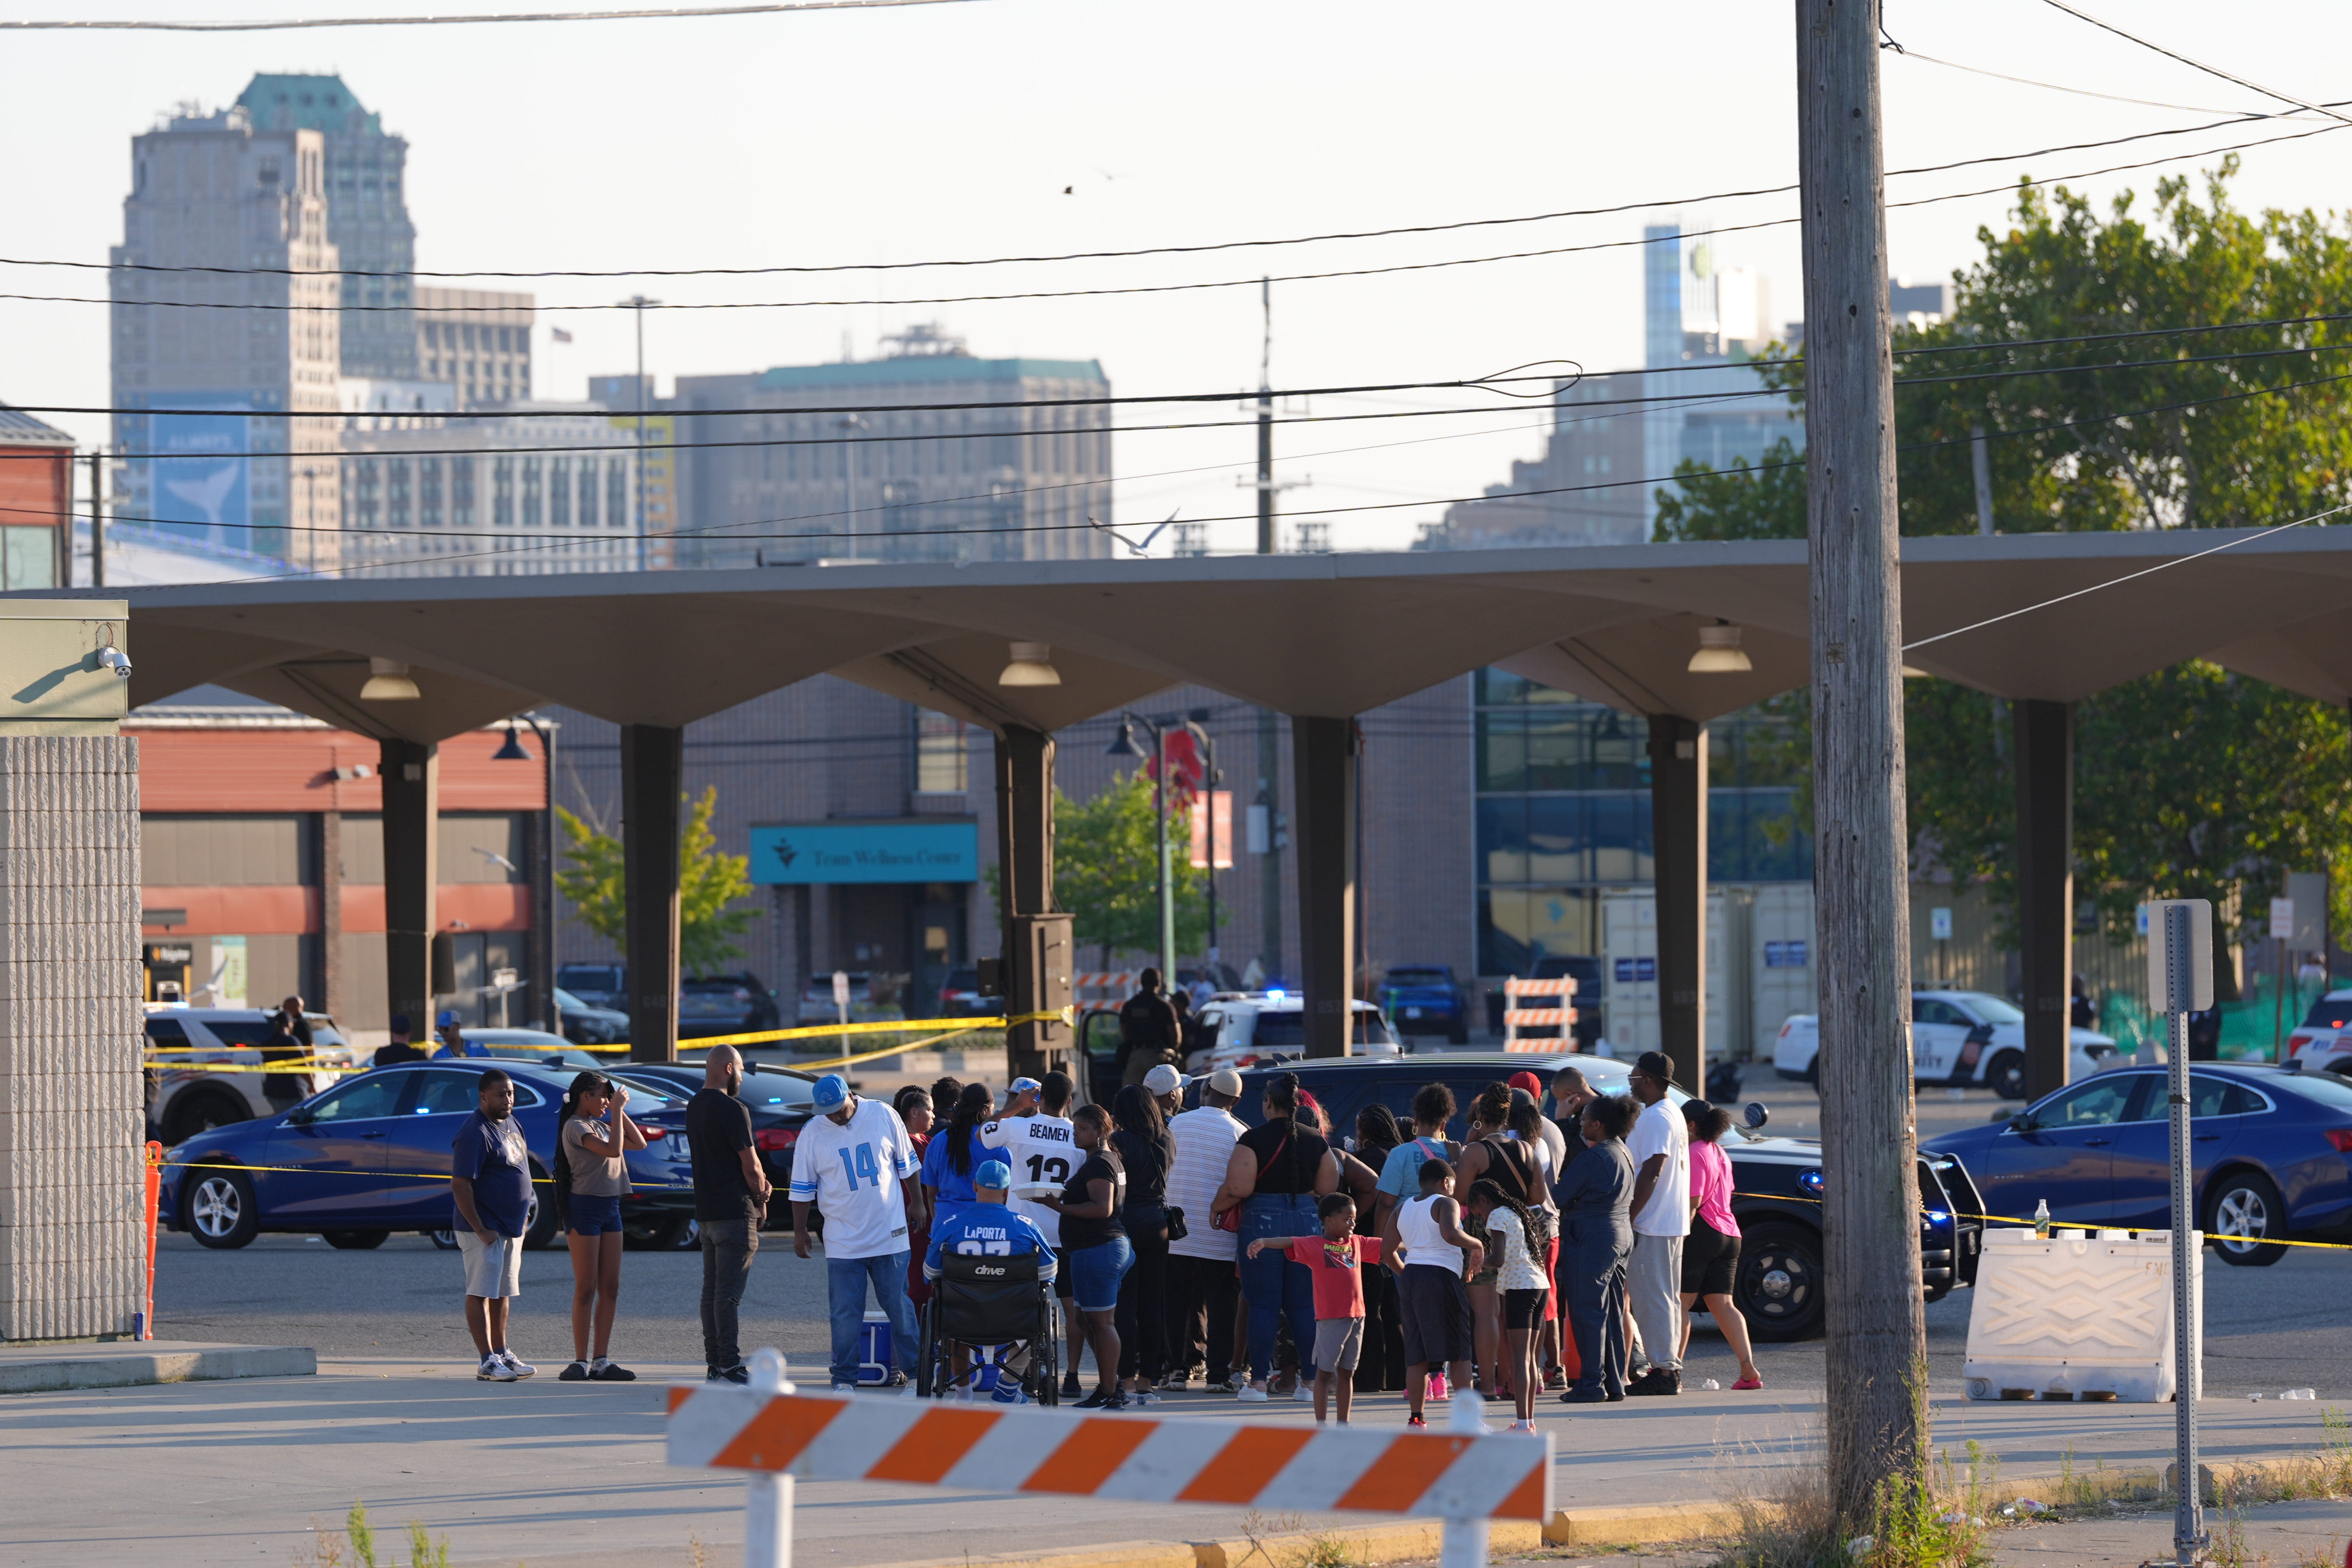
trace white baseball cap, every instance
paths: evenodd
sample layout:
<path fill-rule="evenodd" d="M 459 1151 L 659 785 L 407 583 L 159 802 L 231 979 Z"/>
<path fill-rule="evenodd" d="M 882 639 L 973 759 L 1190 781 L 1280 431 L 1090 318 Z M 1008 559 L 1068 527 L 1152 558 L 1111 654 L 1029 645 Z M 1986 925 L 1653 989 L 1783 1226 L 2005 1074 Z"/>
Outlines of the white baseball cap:
<path fill-rule="evenodd" d="M 1155 1096 L 1176 1092 L 1183 1086 L 1183 1077 L 1172 1065 L 1162 1063 L 1150 1068 L 1141 1082 Z"/>

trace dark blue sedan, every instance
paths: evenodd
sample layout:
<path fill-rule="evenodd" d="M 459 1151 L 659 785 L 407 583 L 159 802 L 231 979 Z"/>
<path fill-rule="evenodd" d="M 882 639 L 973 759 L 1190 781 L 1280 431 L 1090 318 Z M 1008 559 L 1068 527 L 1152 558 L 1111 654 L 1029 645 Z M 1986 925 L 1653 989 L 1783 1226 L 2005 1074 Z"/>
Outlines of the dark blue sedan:
<path fill-rule="evenodd" d="M 556 1142 L 556 1116 L 572 1074 L 519 1062 L 458 1058 L 397 1065 L 349 1076 L 280 1115 L 241 1121 L 200 1133 L 168 1152 L 160 1198 L 159 1220 L 210 1248 L 243 1247 L 262 1231 L 319 1234 L 337 1248 L 377 1247 L 393 1231 L 446 1232 L 454 1216 L 448 1182 L 452 1142 L 463 1117 L 478 1108 L 479 1073 L 496 1064 L 516 1081 L 516 1107 L 538 1183 L 547 1180 Z M 681 1100 L 656 1101 L 653 1090 L 633 1087 L 630 1112 L 648 1134 L 648 1147 L 626 1156 L 635 1195 L 625 1201 L 625 1221 L 656 1243 L 691 1234 L 693 1208 Z M 543 1185 L 537 1187 L 526 1247 L 545 1247 L 557 1240 L 557 1219 Z"/>
<path fill-rule="evenodd" d="M 2254 1064 L 2200 1063 L 2190 1074 L 2193 1186 L 2200 1225 L 2225 1263 L 2267 1266 L 2286 1253 L 2279 1240 L 2312 1236 L 2340 1239 L 2352 1228 L 2352 1081 L 2326 1073 L 2301 1073 Z M 2152 1068 L 2107 1071 L 2070 1085 L 1997 1123 L 1929 1140 L 1925 1150 L 1958 1155 L 1976 1178 L 1989 1213 L 2026 1219 L 2044 1199 L 2058 1224 L 2159 1230 L 2171 1225 L 2167 1071 Z"/>
<path fill-rule="evenodd" d="M 1399 1035 L 1444 1034 L 1452 1044 L 1467 1044 L 1469 1026 L 1467 997 L 1449 964 L 1401 964 L 1389 967 L 1380 988 L 1381 1008 Z"/>

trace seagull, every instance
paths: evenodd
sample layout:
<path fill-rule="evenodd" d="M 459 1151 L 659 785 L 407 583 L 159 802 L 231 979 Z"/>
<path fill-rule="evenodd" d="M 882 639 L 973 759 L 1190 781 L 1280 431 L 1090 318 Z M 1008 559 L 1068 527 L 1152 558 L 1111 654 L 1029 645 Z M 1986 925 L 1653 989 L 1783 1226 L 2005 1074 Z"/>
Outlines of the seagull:
<path fill-rule="evenodd" d="M 1110 526 L 1101 523 L 1090 515 L 1086 519 L 1089 526 L 1108 535 L 1128 548 L 1132 554 L 1139 557 L 1147 554 L 1150 545 L 1174 521 L 1181 511 L 1181 508 L 1172 512 L 1139 542 L 1131 541 Z"/>

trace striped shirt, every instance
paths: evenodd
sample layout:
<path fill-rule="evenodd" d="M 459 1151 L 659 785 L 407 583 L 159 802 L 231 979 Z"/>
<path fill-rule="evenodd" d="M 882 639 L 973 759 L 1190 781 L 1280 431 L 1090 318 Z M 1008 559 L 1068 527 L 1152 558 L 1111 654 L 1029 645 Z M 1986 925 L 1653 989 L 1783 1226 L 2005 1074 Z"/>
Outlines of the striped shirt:
<path fill-rule="evenodd" d="M 1205 1106 L 1173 1117 L 1167 1125 L 1177 1152 L 1166 1180 L 1167 1205 L 1184 1211 L 1187 1236 L 1168 1244 L 1171 1254 L 1210 1259 L 1232 1259 L 1236 1252 L 1236 1234 L 1214 1228 L 1211 1205 L 1223 1184 L 1234 1149 L 1245 1127 L 1223 1109 Z"/>

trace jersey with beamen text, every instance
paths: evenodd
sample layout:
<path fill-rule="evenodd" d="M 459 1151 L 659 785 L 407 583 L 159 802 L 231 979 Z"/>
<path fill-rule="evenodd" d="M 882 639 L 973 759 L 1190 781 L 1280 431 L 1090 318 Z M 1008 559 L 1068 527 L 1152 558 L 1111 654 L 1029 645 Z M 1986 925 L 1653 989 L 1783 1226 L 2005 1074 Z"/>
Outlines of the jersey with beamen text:
<path fill-rule="evenodd" d="M 1053 1245 L 1034 1223 L 1000 1205 L 977 1202 L 962 1207 L 933 1231 L 923 1268 L 927 1278 L 940 1277 L 944 1254 L 992 1257 L 1039 1254 L 1038 1279 L 1050 1280 L 1055 1277 L 1056 1264 Z"/>
<path fill-rule="evenodd" d="M 1041 1113 L 1026 1117 L 1003 1119 L 982 1127 L 982 1141 L 1006 1152 L 1015 1189 L 1025 1185 L 1062 1187 L 1085 1159 L 1076 1144 L 1074 1125 L 1067 1119 Z M 1033 1221 L 1054 1247 L 1060 1247 L 1059 1213 L 1023 1197 L 1016 1191 L 1008 1202 L 1013 1212 Z"/>

